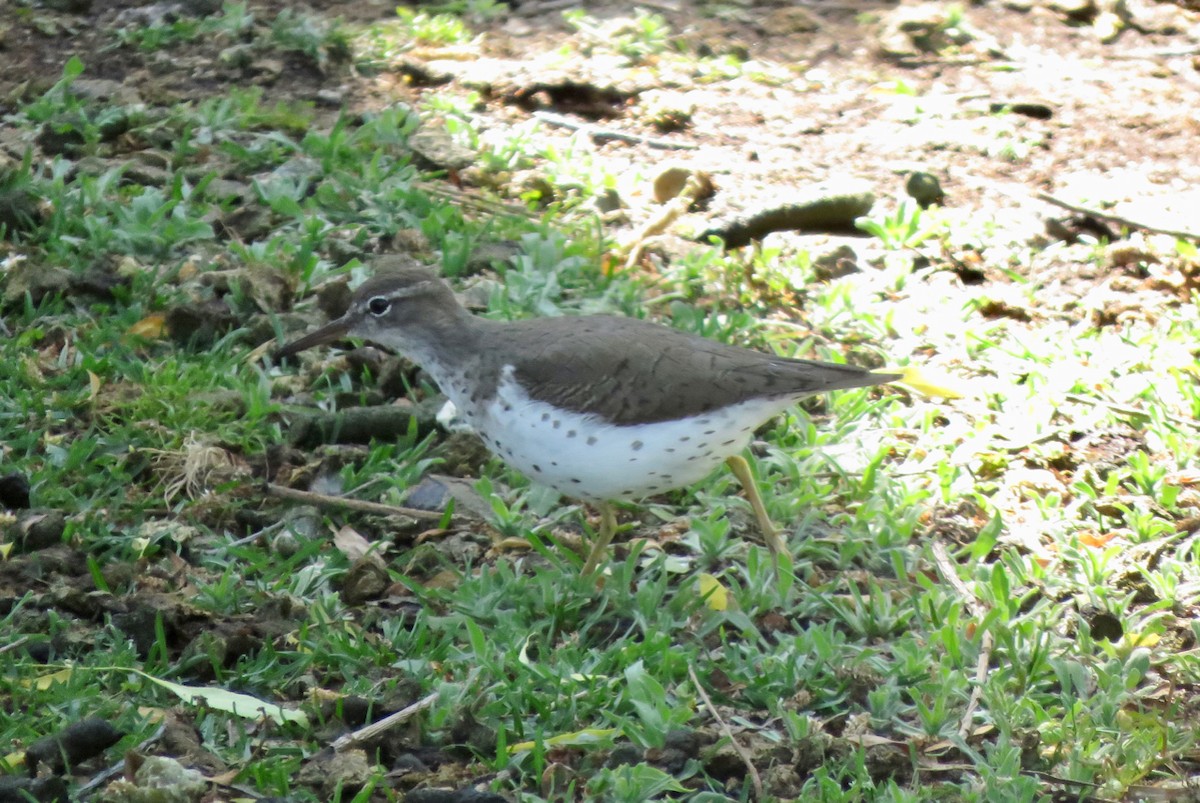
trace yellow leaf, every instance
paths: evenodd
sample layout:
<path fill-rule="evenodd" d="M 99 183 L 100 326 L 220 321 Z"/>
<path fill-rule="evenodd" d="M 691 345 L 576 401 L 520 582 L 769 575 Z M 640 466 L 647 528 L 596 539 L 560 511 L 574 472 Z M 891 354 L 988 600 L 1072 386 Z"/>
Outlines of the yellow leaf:
<path fill-rule="evenodd" d="M 160 339 L 163 335 L 165 331 L 165 316 L 159 313 L 155 313 L 144 318 L 131 326 L 127 331 L 128 335 L 140 337 L 153 340 Z"/>
<path fill-rule="evenodd" d="M 7 773 L 11 773 L 18 767 L 24 766 L 25 762 L 25 751 L 16 751 L 0 757 L 0 767 Z"/>
<path fill-rule="evenodd" d="M 95 401 L 99 394 L 103 383 L 101 379 L 97 374 L 90 370 L 88 370 L 89 382 L 90 388 L 89 401 Z"/>
<path fill-rule="evenodd" d="M 40 676 L 31 680 L 22 681 L 21 685 L 27 688 L 31 688 L 41 691 L 46 691 L 51 687 L 59 683 L 65 683 L 72 677 L 73 669 L 69 667 L 49 674 Z"/>
<path fill-rule="evenodd" d="M 545 747 L 563 746 L 576 747 L 587 746 L 609 741 L 612 736 L 619 731 L 615 728 L 599 729 L 595 727 L 574 732 L 561 734 L 544 739 L 543 743 Z M 508 751 L 510 755 L 533 750 L 537 743 L 533 741 L 526 741 L 509 746 Z"/>
<path fill-rule="evenodd" d="M 1125 644 L 1131 647 L 1143 647 L 1150 648 L 1156 646 L 1161 639 L 1160 635 L 1152 633 L 1143 633 L 1127 632 L 1124 639 Z"/>
<path fill-rule="evenodd" d="M 715 611 L 726 611 L 728 606 L 728 592 L 722 583 L 713 575 L 706 573 L 701 573 L 697 580 L 699 592 L 709 608 Z"/>

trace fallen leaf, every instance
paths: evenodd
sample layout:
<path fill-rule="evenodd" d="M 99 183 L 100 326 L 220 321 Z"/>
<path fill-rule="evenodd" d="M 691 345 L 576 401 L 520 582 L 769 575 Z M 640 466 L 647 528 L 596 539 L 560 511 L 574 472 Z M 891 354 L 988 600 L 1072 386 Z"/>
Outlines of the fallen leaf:
<path fill-rule="evenodd" d="M 161 339 L 166 332 L 165 315 L 158 312 L 145 317 L 134 324 L 127 331 L 127 335 L 153 340 Z"/>
<path fill-rule="evenodd" d="M 726 611 L 728 606 L 728 592 L 719 579 L 709 573 L 701 573 L 697 580 L 699 592 L 710 609 L 716 611 Z"/>
<path fill-rule="evenodd" d="M 373 551 L 373 544 L 353 528 L 347 525 L 340 528 L 334 535 L 334 546 L 352 562 L 357 561 L 369 554 Z"/>
<path fill-rule="evenodd" d="M 1095 548 L 1100 548 L 1106 546 L 1113 538 L 1115 533 L 1111 532 L 1103 534 L 1099 534 L 1091 531 L 1083 531 L 1078 536 L 1079 542 L 1084 545 Z"/>

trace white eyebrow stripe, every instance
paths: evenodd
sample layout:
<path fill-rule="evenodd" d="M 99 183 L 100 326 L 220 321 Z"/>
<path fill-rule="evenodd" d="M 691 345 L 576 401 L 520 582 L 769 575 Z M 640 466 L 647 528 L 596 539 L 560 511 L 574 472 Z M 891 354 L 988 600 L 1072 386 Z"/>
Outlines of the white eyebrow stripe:
<path fill-rule="evenodd" d="M 435 283 L 427 280 L 415 284 L 393 290 L 373 294 L 365 299 L 363 303 L 367 303 L 377 298 L 382 298 L 388 301 L 393 301 L 411 297 L 422 293 Z"/>

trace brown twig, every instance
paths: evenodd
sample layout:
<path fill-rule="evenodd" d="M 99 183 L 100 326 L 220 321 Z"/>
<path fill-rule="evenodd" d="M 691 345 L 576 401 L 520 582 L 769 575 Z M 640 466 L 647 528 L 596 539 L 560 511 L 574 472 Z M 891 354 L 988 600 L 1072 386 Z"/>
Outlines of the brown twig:
<path fill-rule="evenodd" d="M 356 746 L 372 739 L 387 730 L 398 725 L 402 724 L 419 713 L 431 707 L 437 700 L 439 696 L 439 692 L 433 692 L 408 706 L 376 722 L 344 735 L 335 740 L 332 745 L 334 751 L 341 751 Z"/>
<path fill-rule="evenodd" d="M 533 111 L 532 117 L 550 125 L 581 131 L 594 138 L 618 140 L 628 142 L 644 144 L 652 148 L 693 150 L 700 147 L 694 143 L 682 142 L 638 135 L 601 127 L 588 123 L 577 121 L 559 114 L 542 111 Z"/>
<path fill-rule="evenodd" d="M 288 488 L 275 484 L 267 484 L 266 488 L 269 494 L 278 497 L 325 507 L 339 507 L 362 512 L 383 515 L 402 515 L 420 519 L 434 520 L 441 519 L 444 513 L 390 505 Z"/>
<path fill-rule="evenodd" d="M 698 694 L 724 734 L 730 741 L 731 745 L 746 766 L 755 792 L 756 800 L 764 800 L 764 790 L 761 778 L 749 754 L 737 740 L 730 728 L 720 715 L 698 678 L 693 667 L 689 665 L 688 670 L 689 676 Z"/>
<path fill-rule="evenodd" d="M 994 637 L 991 630 L 984 630 L 980 643 L 980 650 L 977 662 L 973 687 L 959 727 L 959 736 L 966 741 L 972 729 L 971 723 L 980 701 L 994 643 Z M 970 592 L 959 576 L 955 565 L 941 541 L 933 541 L 932 549 L 936 564 L 947 581 L 963 600 L 970 614 L 979 621 L 983 620 L 987 612 L 976 596 Z"/>
<path fill-rule="evenodd" d="M 703 191 L 702 183 L 695 174 L 687 179 L 684 187 L 676 197 L 668 202 L 654 217 L 644 223 L 625 246 L 628 250 L 623 269 L 631 270 L 638 262 L 649 239 L 665 231 L 673 222 L 686 213 Z"/>
<path fill-rule="evenodd" d="M 1045 192 L 1038 192 L 1036 197 L 1050 204 L 1081 214 L 1096 218 L 1110 221 L 1128 227 L 1188 240 L 1200 241 L 1200 233 L 1187 231 L 1166 229 L 1133 220 L 1129 218 L 1071 203 Z"/>

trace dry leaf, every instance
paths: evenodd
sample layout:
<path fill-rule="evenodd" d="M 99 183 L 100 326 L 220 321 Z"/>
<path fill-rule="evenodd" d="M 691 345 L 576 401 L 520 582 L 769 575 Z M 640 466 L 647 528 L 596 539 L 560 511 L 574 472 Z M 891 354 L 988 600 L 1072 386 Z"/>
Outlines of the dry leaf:
<path fill-rule="evenodd" d="M 151 340 L 161 339 L 166 332 L 165 315 L 158 312 L 145 317 L 134 324 L 128 329 L 126 334 Z"/>
<path fill-rule="evenodd" d="M 351 527 L 347 525 L 339 529 L 334 536 L 334 546 L 352 562 L 358 561 L 373 551 L 373 544 Z"/>

